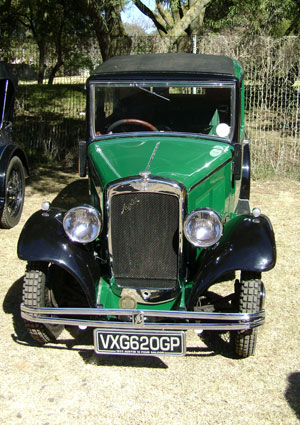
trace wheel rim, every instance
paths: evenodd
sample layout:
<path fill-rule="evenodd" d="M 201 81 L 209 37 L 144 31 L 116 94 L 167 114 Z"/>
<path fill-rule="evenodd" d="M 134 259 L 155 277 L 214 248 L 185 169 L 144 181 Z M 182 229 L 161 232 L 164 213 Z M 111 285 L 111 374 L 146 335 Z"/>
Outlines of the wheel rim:
<path fill-rule="evenodd" d="M 15 217 L 17 216 L 19 212 L 22 205 L 23 193 L 22 177 L 19 169 L 13 168 L 8 178 L 6 190 L 6 195 L 7 209 L 10 216 Z"/>

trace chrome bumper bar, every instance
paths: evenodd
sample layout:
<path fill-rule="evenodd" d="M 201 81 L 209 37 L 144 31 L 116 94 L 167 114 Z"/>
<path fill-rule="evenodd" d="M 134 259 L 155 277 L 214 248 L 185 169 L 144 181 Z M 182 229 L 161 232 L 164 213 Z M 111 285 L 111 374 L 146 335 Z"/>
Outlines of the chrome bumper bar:
<path fill-rule="evenodd" d="M 32 322 L 73 326 L 112 329 L 137 329 L 160 330 L 214 330 L 218 331 L 245 330 L 254 328 L 263 324 L 265 320 L 265 309 L 255 313 L 232 313 L 173 311 L 122 309 L 82 308 L 51 308 L 45 307 L 41 308 L 29 307 L 21 303 L 21 314 L 22 318 Z M 151 321 L 151 317 L 157 320 L 167 318 L 167 323 Z M 118 320 L 102 320 L 107 317 L 116 316 Z M 90 319 L 83 318 L 81 321 L 80 316 L 90 316 Z M 121 316 L 125 320 L 120 320 Z M 67 316 L 76 316 L 75 318 Z M 194 321 L 201 321 L 197 323 Z"/>

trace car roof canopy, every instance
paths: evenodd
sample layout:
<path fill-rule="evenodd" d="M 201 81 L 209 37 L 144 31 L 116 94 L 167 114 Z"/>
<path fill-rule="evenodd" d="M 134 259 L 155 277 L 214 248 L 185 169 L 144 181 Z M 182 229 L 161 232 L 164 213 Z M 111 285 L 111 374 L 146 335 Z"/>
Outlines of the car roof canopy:
<path fill-rule="evenodd" d="M 127 75 L 148 75 L 172 75 L 176 74 L 195 75 L 213 75 L 222 77 L 241 78 L 243 74 L 240 64 L 236 61 L 228 57 L 223 56 L 185 53 L 168 53 L 164 54 L 152 54 L 138 55 L 116 56 L 111 58 L 95 69 L 90 79 L 96 79 L 113 75 L 117 77 Z"/>
<path fill-rule="evenodd" d="M 17 83 L 15 78 L 9 70 L 8 65 L 4 62 L 0 61 L 0 130 L 2 127 L 4 121 L 8 121 L 11 119 L 12 113 L 15 94 L 16 88 Z"/>

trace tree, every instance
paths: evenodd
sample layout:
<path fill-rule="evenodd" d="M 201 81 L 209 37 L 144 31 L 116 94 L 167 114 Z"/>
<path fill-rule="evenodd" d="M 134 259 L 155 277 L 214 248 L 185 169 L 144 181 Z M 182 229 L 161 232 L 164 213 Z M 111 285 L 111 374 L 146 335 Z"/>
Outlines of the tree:
<path fill-rule="evenodd" d="M 298 35 L 300 31 L 300 0 L 213 0 L 207 9 L 204 23 L 207 28 L 214 31 L 225 31 L 246 33 L 248 35 L 266 35 L 278 37 L 288 35 Z"/>
<path fill-rule="evenodd" d="M 53 11 L 52 19 L 56 22 L 49 35 L 49 42 L 54 52 L 55 62 L 54 66 L 50 69 L 48 84 L 52 84 L 54 78 L 60 67 L 66 64 L 71 60 L 74 62 L 79 60 L 81 63 L 84 62 L 82 51 L 80 47 L 87 45 L 90 41 L 92 28 L 88 16 L 84 13 L 83 13 L 76 0 L 58 0 L 56 3 L 56 7 Z M 76 53 L 78 52 L 78 45 L 81 51 L 79 55 L 80 59 Z"/>
<path fill-rule="evenodd" d="M 46 59 L 47 46 L 50 41 L 50 34 L 54 27 L 56 28 L 56 20 L 57 14 L 55 9 L 56 7 L 56 2 L 49 0 L 46 1 L 42 0 L 17 0 L 12 2 L 12 7 L 19 21 L 24 27 L 28 31 L 31 33 L 38 47 L 39 51 L 38 76 L 38 83 L 42 84 L 44 79 L 46 64 L 45 65 Z"/>
<path fill-rule="evenodd" d="M 11 6 L 12 0 L 0 0 L 0 36 L 1 54 L 4 50 L 7 52 L 10 46 L 12 37 L 14 32 L 19 31 L 18 25 L 18 21 L 14 13 L 12 13 L 12 8 Z"/>
<path fill-rule="evenodd" d="M 79 0 L 81 7 L 88 15 L 98 42 L 103 61 L 104 61 L 113 56 L 120 54 L 128 53 L 130 51 L 131 43 L 131 39 L 126 33 L 121 17 L 121 11 L 124 6 L 124 0 Z"/>
<path fill-rule="evenodd" d="M 138 9 L 145 15 L 152 20 L 160 36 L 166 36 L 173 37 L 175 44 L 176 42 L 179 50 L 181 50 L 182 46 L 181 42 L 182 38 L 187 35 L 190 36 L 193 34 L 201 34 L 203 30 L 203 22 L 205 11 L 211 0 L 171 0 L 167 1 L 163 0 L 156 0 L 156 7 L 153 11 L 140 0 L 132 0 Z"/>
<path fill-rule="evenodd" d="M 49 78 L 48 83 L 52 84 L 55 76 L 61 67 L 70 59 L 74 52 L 75 47 L 85 45 L 90 38 L 91 30 L 88 16 L 79 9 L 77 1 L 73 0 L 0 0 L 0 28 L 1 46 L 7 46 L 7 52 L 13 36 L 22 39 L 33 39 L 37 46 L 39 51 L 38 66 L 38 83 L 42 85 L 47 70 Z M 54 62 L 53 66 L 49 66 L 49 62 Z"/>
<path fill-rule="evenodd" d="M 206 31 L 238 33 L 243 33 L 254 35 L 267 35 L 274 36 L 297 35 L 300 33 L 300 0 L 185 0 L 155 0 L 155 9 L 151 10 L 142 0 L 132 0 L 136 7 L 153 22 L 158 32 L 162 36 L 172 36 L 176 42 L 184 35 L 201 34 Z"/>

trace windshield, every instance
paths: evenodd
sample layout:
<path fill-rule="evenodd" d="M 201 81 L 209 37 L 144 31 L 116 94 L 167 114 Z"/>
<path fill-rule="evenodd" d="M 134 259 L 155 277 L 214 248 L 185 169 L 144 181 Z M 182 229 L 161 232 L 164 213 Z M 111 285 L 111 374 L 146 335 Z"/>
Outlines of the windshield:
<path fill-rule="evenodd" d="M 93 131 L 95 136 L 112 133 L 149 131 L 170 132 L 197 133 L 229 139 L 233 128 L 233 103 L 234 85 L 216 83 L 199 85 L 193 84 L 185 85 L 173 83 L 133 83 L 114 85 L 108 84 L 92 84 L 92 106 L 91 110 L 93 123 Z"/>

